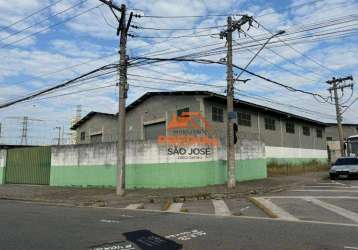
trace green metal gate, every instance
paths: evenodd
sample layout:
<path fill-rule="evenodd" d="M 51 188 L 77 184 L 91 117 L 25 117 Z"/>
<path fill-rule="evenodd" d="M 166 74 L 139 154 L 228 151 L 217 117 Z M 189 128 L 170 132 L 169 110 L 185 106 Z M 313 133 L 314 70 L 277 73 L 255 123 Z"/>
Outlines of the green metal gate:
<path fill-rule="evenodd" d="M 50 178 L 51 156 L 51 147 L 30 147 L 26 148 L 20 148 L 8 149 L 7 154 L 5 179 L 5 183 L 22 184 L 39 184 L 48 185 Z"/>

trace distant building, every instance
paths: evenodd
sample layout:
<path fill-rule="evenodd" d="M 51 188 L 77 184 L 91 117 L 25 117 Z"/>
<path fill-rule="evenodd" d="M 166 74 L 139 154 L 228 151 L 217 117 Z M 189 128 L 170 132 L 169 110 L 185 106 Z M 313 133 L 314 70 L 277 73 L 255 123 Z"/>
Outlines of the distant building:
<path fill-rule="evenodd" d="M 237 115 L 238 131 L 239 138 L 262 140 L 266 146 L 266 156 L 269 161 L 273 159 L 279 162 L 298 163 L 315 159 L 323 162 L 327 159 L 325 123 L 279 110 L 240 100 L 236 100 L 234 106 Z M 199 112 L 212 124 L 218 137 L 223 144 L 226 140 L 226 97 L 221 95 L 206 91 L 178 91 L 174 92 L 148 92 L 129 105 L 127 107 L 126 140 L 156 140 L 159 135 L 170 135 L 166 125 L 175 114 L 179 115 L 183 112 Z M 113 114 L 90 112 L 70 128 L 76 131 L 80 144 L 113 141 L 117 140 L 117 116 Z"/>
<path fill-rule="evenodd" d="M 329 161 L 334 162 L 337 158 L 341 156 L 340 150 L 340 146 L 337 123 L 327 123 L 326 132 L 326 137 L 327 145 L 329 153 Z M 345 141 L 346 141 L 349 136 L 357 135 L 358 133 L 358 124 L 350 123 L 344 123 L 342 124 L 343 130 L 343 137 Z"/>
<path fill-rule="evenodd" d="M 338 128 L 337 123 L 327 123 L 326 132 L 326 140 L 329 141 L 339 141 Z M 344 123 L 342 124 L 343 130 L 343 135 L 344 139 L 347 139 L 349 136 L 356 135 L 358 134 L 358 124 L 350 123 Z"/>

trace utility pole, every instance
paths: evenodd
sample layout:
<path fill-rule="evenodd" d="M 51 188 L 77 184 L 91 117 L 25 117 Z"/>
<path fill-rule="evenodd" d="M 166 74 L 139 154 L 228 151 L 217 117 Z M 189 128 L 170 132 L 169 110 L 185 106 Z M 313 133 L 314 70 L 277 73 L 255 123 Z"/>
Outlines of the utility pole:
<path fill-rule="evenodd" d="M 340 150 L 341 156 L 345 156 L 344 143 L 344 138 L 342 124 L 343 119 L 341 110 L 341 106 L 338 94 L 338 89 L 341 89 L 343 95 L 343 93 L 345 88 L 351 88 L 353 92 L 353 83 L 347 84 L 342 84 L 346 81 L 349 80 L 353 81 L 353 77 L 351 75 L 347 77 L 335 79 L 337 78 L 333 77 L 332 80 L 329 80 L 325 82 L 333 86 L 328 89 L 332 96 L 332 90 L 335 104 L 338 132 L 340 144 Z"/>
<path fill-rule="evenodd" d="M 234 80 L 233 77 L 232 54 L 232 18 L 229 16 L 227 19 L 227 33 L 226 37 L 227 45 L 227 100 L 227 143 L 226 141 L 227 147 L 227 158 L 228 178 L 228 182 L 227 184 L 228 188 L 235 188 L 236 184 L 235 171 L 235 149 L 233 133 L 234 133 L 233 129 L 234 119 L 237 116 L 233 115 L 233 105 L 234 95 L 233 91 L 234 87 L 233 84 Z"/>
<path fill-rule="evenodd" d="M 119 22 L 119 26 L 117 30 L 117 35 L 120 35 L 120 47 L 119 76 L 119 87 L 118 128 L 117 158 L 117 184 L 116 191 L 117 195 L 124 196 L 125 184 L 125 158 L 126 150 L 125 146 L 126 114 L 126 109 L 125 111 L 128 88 L 127 79 L 127 62 L 126 47 L 128 32 L 133 15 L 132 11 L 126 24 L 126 6 L 123 4 L 119 7 L 110 1 L 102 0 L 98 0 L 110 7 L 113 13 Z M 115 10 L 119 11 L 121 14 L 120 18 L 117 17 L 114 11 Z"/>
<path fill-rule="evenodd" d="M 61 143 L 61 127 L 59 126 L 57 126 L 54 128 L 58 130 L 57 146 L 58 145 L 62 144 Z"/>
<path fill-rule="evenodd" d="M 23 117 L 22 125 L 22 129 L 21 140 L 20 144 L 23 145 L 27 145 L 27 140 L 28 124 L 28 119 L 30 119 L 26 116 Z"/>
<path fill-rule="evenodd" d="M 227 19 L 227 30 L 220 32 L 220 38 L 222 39 L 226 36 L 227 48 L 226 64 L 227 66 L 227 118 L 226 122 L 227 128 L 227 137 L 226 141 L 227 151 L 227 175 L 228 179 L 227 186 L 230 190 L 236 187 L 235 161 L 235 144 L 237 141 L 237 137 L 234 138 L 234 123 L 236 122 L 237 116 L 236 112 L 234 112 L 234 86 L 233 67 L 232 60 L 233 62 L 232 43 L 232 33 L 237 30 L 240 34 L 241 30 L 241 26 L 249 22 L 249 28 L 252 26 L 253 18 L 247 15 L 243 15 L 239 20 L 233 20 L 230 15 Z"/>
<path fill-rule="evenodd" d="M 64 145 L 65 144 L 64 141 L 64 125 L 62 125 L 62 129 L 61 127 L 62 131 L 61 138 L 61 144 Z"/>

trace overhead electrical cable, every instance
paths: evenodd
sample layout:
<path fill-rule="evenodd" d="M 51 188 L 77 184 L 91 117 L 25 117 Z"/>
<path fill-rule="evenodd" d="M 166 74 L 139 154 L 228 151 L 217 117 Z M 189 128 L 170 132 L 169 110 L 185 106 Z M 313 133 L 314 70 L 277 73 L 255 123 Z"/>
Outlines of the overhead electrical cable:
<path fill-rule="evenodd" d="M 17 24 L 22 22 L 42 12 L 47 9 L 51 8 L 59 3 L 63 1 L 64 0 L 59 0 L 38 10 L 12 23 L 6 26 L 0 28 L 0 31 L 2 31 L 6 29 L 8 29 L 16 25 Z"/>
<path fill-rule="evenodd" d="M 51 18 L 52 18 L 67 12 L 73 9 L 87 1 L 89 0 L 82 0 L 80 1 L 74 5 L 71 6 L 53 15 L 51 15 L 37 22 L 22 29 L 10 34 L 7 36 L 0 39 L 0 41 L 3 41 L 8 39 L 9 38 L 19 34 L 30 29 L 31 28 L 43 23 Z"/>
<path fill-rule="evenodd" d="M 30 95 L 27 95 L 23 97 L 18 98 L 18 99 L 7 102 L 0 104 L 0 109 L 3 108 L 10 106 L 17 103 L 32 99 L 36 97 L 52 91 L 66 86 L 74 83 L 79 80 L 97 72 L 104 70 L 110 69 L 115 67 L 116 69 L 119 65 L 106 65 L 86 73 L 82 75 L 70 80 L 60 84 L 38 91 L 37 92 Z"/>
<path fill-rule="evenodd" d="M 13 41 L 10 43 L 8 43 L 0 47 L 0 49 L 3 48 L 7 47 L 12 46 L 12 45 L 24 40 L 35 35 L 42 33 L 51 29 L 52 28 L 64 23 L 65 23 L 78 17 L 90 11 L 99 7 L 104 4 L 101 3 L 101 4 L 95 6 L 84 11 L 77 13 L 77 14 L 65 19 L 65 20 L 55 23 L 41 30 L 30 34 L 17 40 Z"/>

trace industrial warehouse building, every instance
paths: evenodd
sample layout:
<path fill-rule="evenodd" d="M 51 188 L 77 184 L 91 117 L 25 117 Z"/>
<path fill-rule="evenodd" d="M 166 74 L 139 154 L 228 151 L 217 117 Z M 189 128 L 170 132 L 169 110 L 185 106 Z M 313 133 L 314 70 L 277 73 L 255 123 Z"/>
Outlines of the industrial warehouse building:
<path fill-rule="evenodd" d="M 127 106 L 126 129 L 126 157 L 125 184 L 126 188 L 195 187 L 227 183 L 226 154 L 226 96 L 206 91 L 178 91 L 176 92 L 148 92 Z M 71 127 L 76 131 L 78 138 L 77 144 L 27 149 L 8 149 L 0 151 L 0 183 L 17 183 L 48 184 L 54 186 L 116 186 L 117 132 L 117 116 L 113 114 L 90 112 Z M 323 166 L 327 164 L 326 133 L 324 123 L 253 103 L 236 100 L 234 106 L 236 114 L 234 118 L 238 125 L 238 142 L 235 147 L 236 171 L 236 180 L 241 181 L 266 178 L 268 174 L 273 174 L 285 170 L 287 174 L 290 170 L 312 168 L 317 171 L 317 166 Z M 18 163 L 26 162 L 26 169 Z"/>
<path fill-rule="evenodd" d="M 323 161 L 327 160 L 325 123 L 248 102 L 235 100 L 234 108 L 237 113 L 238 135 L 240 139 L 249 139 L 261 141 L 265 144 L 266 157 L 269 162 L 274 160 L 278 163 L 290 163 L 297 164 L 314 160 Z M 195 112 L 200 112 L 213 127 L 222 144 L 225 145 L 226 137 L 226 97 L 221 95 L 206 91 L 179 91 L 175 92 L 148 92 L 127 107 L 127 116 L 126 139 L 130 141 L 141 140 L 156 140 L 159 135 L 166 135 L 170 134 L 166 126 L 174 114 L 179 114 L 184 111 Z M 115 141 L 117 137 L 117 119 L 115 115 L 95 112 L 91 112 L 71 128 L 77 131 L 78 144 Z"/>

